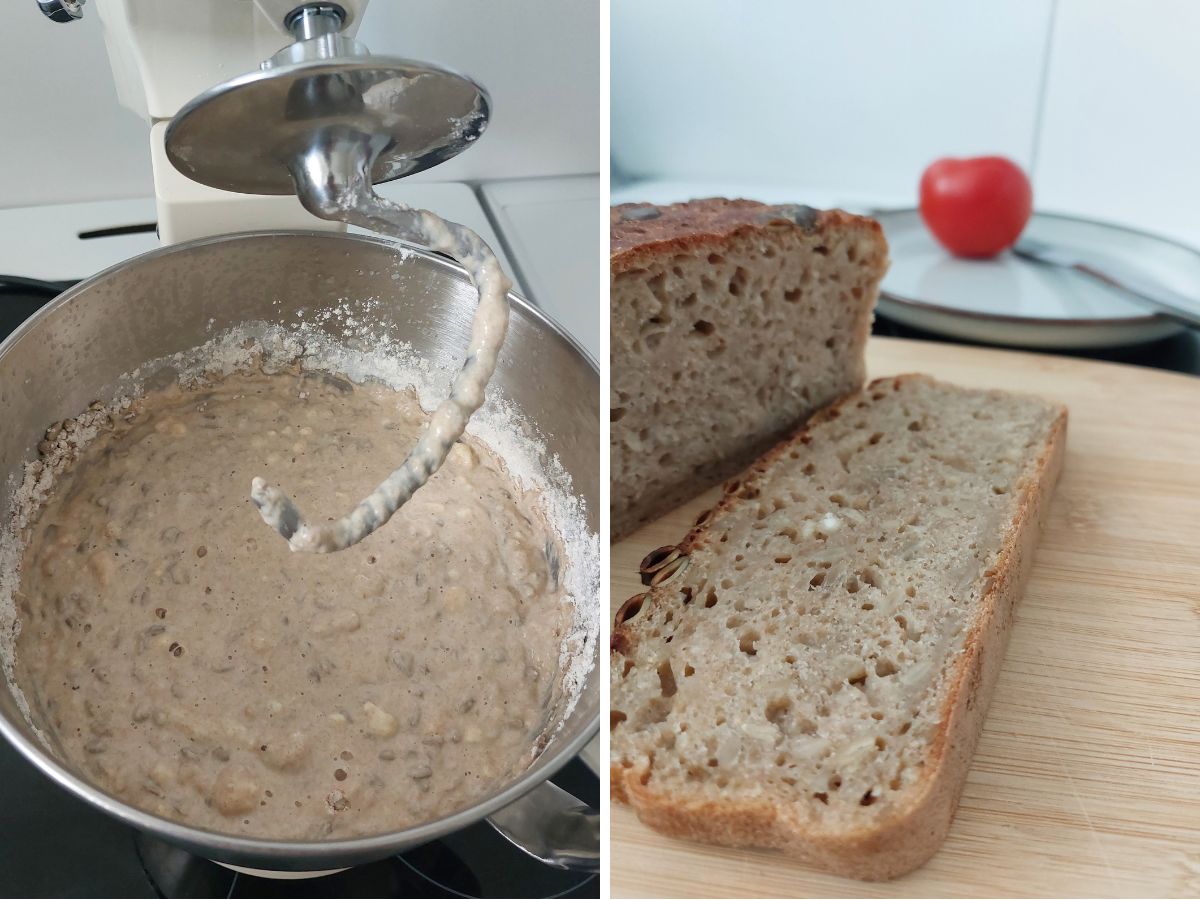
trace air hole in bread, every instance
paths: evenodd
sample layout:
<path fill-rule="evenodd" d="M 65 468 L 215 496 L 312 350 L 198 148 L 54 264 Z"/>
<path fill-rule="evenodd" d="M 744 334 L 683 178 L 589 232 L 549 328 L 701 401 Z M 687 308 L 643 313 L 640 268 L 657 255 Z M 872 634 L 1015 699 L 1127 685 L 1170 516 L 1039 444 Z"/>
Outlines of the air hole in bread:
<path fill-rule="evenodd" d="M 725 262 L 725 258 L 721 255 L 717 253 L 710 253 L 707 258 L 708 264 L 714 266 L 723 265 Z"/>
<path fill-rule="evenodd" d="M 797 657 L 793 654 L 787 654 L 784 658 L 786 663 L 790 665 L 794 665 L 797 661 Z"/>
<path fill-rule="evenodd" d="M 735 270 L 734 274 L 731 278 L 728 285 L 728 291 L 732 296 L 739 297 L 743 295 L 749 279 L 749 274 L 745 269 L 739 266 Z"/>
<path fill-rule="evenodd" d="M 875 797 L 872 791 L 867 791 L 862 797 L 860 801 L 859 800 L 861 806 L 871 806 L 875 801 Z"/>
<path fill-rule="evenodd" d="M 785 290 L 783 296 L 784 301 L 788 303 L 797 303 L 801 301 L 802 297 L 802 291 L 798 287 L 793 289 Z"/>
<path fill-rule="evenodd" d="M 624 665 L 622 675 L 623 678 L 628 677 L 631 671 L 636 667 L 634 662 L 632 660 L 626 659 Z"/>
<path fill-rule="evenodd" d="M 998 495 L 1002 495 L 1008 493 L 1008 488 L 1005 486 L 997 485 L 993 485 L 992 490 L 993 494 Z"/>
<path fill-rule="evenodd" d="M 826 256 L 828 255 L 829 251 L 828 247 L 824 245 L 819 245 L 813 248 L 813 252 L 819 255 Z"/>
<path fill-rule="evenodd" d="M 660 687 L 661 693 L 664 698 L 671 698 L 677 693 L 677 686 L 670 661 L 665 661 L 659 665 L 657 670 L 660 682 Z"/>
<path fill-rule="evenodd" d="M 792 707 L 792 701 L 787 698 L 774 698 L 766 705 L 764 713 L 767 720 L 771 723 L 778 726 L 790 715 Z"/>
<path fill-rule="evenodd" d="M 610 410 L 610 422 L 615 423 L 620 421 L 626 415 L 627 411 L 624 407 L 615 407 Z"/>
<path fill-rule="evenodd" d="M 720 765 L 718 761 L 714 756 L 707 759 L 706 765 L 711 768 L 716 768 Z"/>
<path fill-rule="evenodd" d="M 810 589 L 815 589 L 822 586 L 825 582 L 826 574 L 824 570 L 821 570 L 814 574 L 810 580 L 809 585 Z"/>
<path fill-rule="evenodd" d="M 842 779 L 840 775 L 834 775 L 828 780 L 827 786 L 830 791 L 835 792 L 839 790 L 843 783 Z"/>
<path fill-rule="evenodd" d="M 715 591 L 711 587 L 706 594 L 704 608 L 712 608 L 718 603 L 718 597 Z"/>
<path fill-rule="evenodd" d="M 847 593 L 854 594 L 860 590 L 861 585 L 857 577 L 852 575 L 845 580 L 844 587 Z"/>
<path fill-rule="evenodd" d="M 905 735 L 910 731 L 912 726 L 912 722 L 905 722 L 898 731 L 898 735 Z"/>
<path fill-rule="evenodd" d="M 694 667 L 687 663 L 684 668 L 684 677 L 690 677 L 695 674 L 696 669 L 695 671 Z"/>
<path fill-rule="evenodd" d="M 918 432 L 922 430 L 922 426 L 920 422 L 915 420 L 909 422 L 906 430 L 913 432 Z"/>
<path fill-rule="evenodd" d="M 774 558 L 774 561 L 776 564 L 785 565 L 791 562 L 792 558 L 790 555 L 782 555 Z"/>
<path fill-rule="evenodd" d="M 610 730 L 614 729 L 623 722 L 627 720 L 627 716 L 623 711 L 617 710 L 610 710 Z"/>
<path fill-rule="evenodd" d="M 813 795 L 814 798 L 823 804 L 828 805 L 828 794 L 825 792 L 815 792 Z"/>
<path fill-rule="evenodd" d="M 761 634 L 755 630 L 750 630 L 741 634 L 739 638 L 739 649 L 747 655 L 752 657 L 757 655 L 756 642 L 761 639 Z"/>
<path fill-rule="evenodd" d="M 886 740 L 882 737 L 876 737 L 874 743 L 877 750 L 882 751 L 886 750 L 887 744 Z"/>

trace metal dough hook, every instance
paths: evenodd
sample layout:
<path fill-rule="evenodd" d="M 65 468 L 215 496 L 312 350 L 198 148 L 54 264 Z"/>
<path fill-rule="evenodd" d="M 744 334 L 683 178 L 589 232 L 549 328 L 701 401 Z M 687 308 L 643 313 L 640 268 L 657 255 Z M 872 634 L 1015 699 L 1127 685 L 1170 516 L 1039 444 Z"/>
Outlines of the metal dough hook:
<path fill-rule="evenodd" d="M 352 546 L 383 525 L 439 467 L 480 404 L 507 327 L 509 282 L 493 253 L 475 232 L 430 213 L 385 201 L 371 187 L 435 165 L 470 147 L 486 126 L 490 105 L 484 88 L 464 76 L 423 63 L 371 56 L 361 44 L 338 34 L 345 14 L 337 5 L 321 3 L 295 10 L 286 23 L 298 40 L 263 64 L 263 71 L 231 80 L 196 97 L 174 118 L 166 133 L 166 155 L 177 168 L 194 180 L 213 187 L 244 193 L 295 194 L 314 216 L 357 225 L 446 253 L 463 265 L 480 294 L 466 361 L 453 383 L 450 397 L 441 403 L 407 459 L 346 517 L 330 523 L 310 524 L 283 491 L 255 478 L 250 496 L 264 518 L 298 551 L 331 552 Z"/>

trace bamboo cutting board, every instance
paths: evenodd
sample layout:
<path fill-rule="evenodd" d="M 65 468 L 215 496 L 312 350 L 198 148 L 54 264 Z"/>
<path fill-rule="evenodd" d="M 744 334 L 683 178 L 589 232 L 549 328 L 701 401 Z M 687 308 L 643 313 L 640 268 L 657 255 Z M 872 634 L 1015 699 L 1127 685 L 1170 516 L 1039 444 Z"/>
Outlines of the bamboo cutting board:
<path fill-rule="evenodd" d="M 818 873 L 774 852 L 724 849 L 666 839 L 640 824 L 629 809 L 612 805 L 611 892 L 619 897 L 998 896 L 1200 896 L 1200 378 L 1106 363 L 875 337 L 869 342 L 868 363 L 871 378 L 919 370 L 966 386 L 999 387 L 1042 395 L 1069 405 L 1067 456 L 975 758 L 948 841 L 927 865 L 907 876 L 885 884 L 858 882 Z M 680 541 L 700 511 L 715 503 L 718 487 L 612 548 L 612 608 L 641 589 L 636 572 L 641 557 L 651 549 Z"/>

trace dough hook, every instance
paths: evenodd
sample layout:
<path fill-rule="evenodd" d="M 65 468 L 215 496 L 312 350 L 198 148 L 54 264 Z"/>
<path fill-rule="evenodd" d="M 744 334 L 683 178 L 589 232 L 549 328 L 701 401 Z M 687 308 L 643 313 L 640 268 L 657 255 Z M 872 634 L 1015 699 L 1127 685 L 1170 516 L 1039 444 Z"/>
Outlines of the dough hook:
<path fill-rule="evenodd" d="M 293 194 L 317 217 L 354 224 L 446 253 L 462 264 L 481 295 L 466 359 L 453 384 L 450 397 L 441 403 L 407 459 L 347 516 L 326 524 L 309 524 L 283 491 L 255 478 L 250 496 L 264 518 L 298 551 L 331 552 L 352 546 L 383 525 L 439 467 L 480 404 L 507 327 L 509 282 L 493 253 L 475 232 L 430 213 L 385 201 L 371 187 L 436 165 L 467 149 L 486 128 L 490 106 L 486 91 L 469 78 L 439 67 L 408 60 L 371 56 L 363 45 L 338 33 L 345 14 L 336 4 L 322 3 L 296 9 L 286 21 L 297 41 L 263 63 L 262 71 L 235 78 L 200 95 L 182 109 L 166 131 L 166 152 L 173 165 L 191 179 L 212 187 L 244 193 Z"/>

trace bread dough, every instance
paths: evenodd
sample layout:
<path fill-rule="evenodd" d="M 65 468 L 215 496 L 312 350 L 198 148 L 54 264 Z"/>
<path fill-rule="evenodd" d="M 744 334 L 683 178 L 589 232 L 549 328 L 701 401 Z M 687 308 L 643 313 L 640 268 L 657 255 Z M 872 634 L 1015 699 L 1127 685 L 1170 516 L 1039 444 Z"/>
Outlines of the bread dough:
<path fill-rule="evenodd" d="M 84 777 L 134 806 L 195 826 L 264 838 L 313 839 L 381 833 L 428 821 L 469 805 L 524 770 L 538 752 L 561 700 L 560 648 L 573 616 L 557 570 L 562 549 L 536 509 L 488 450 L 472 439 L 455 442 L 444 467 L 410 500 L 389 528 L 338 554 L 296 554 L 266 531 L 244 493 L 253 473 L 303 487 L 309 508 L 339 508 L 369 491 L 381 462 L 406 451 L 428 419 L 413 396 L 378 385 L 357 386 L 333 377 L 254 374 L 152 393 L 90 445 L 64 474 L 29 532 L 21 570 L 16 676 L 59 755 Z"/>

